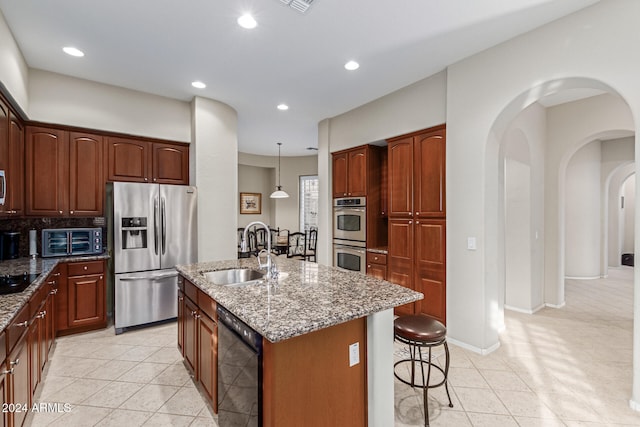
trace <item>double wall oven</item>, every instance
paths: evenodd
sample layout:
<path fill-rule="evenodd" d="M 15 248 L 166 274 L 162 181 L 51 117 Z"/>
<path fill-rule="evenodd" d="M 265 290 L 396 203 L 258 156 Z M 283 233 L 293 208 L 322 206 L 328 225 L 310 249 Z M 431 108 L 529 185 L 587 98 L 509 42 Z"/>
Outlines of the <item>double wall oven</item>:
<path fill-rule="evenodd" d="M 334 266 L 353 271 L 365 273 L 366 269 L 366 201 L 365 197 L 356 197 L 352 198 L 342 198 L 334 199 L 333 234 Z"/>

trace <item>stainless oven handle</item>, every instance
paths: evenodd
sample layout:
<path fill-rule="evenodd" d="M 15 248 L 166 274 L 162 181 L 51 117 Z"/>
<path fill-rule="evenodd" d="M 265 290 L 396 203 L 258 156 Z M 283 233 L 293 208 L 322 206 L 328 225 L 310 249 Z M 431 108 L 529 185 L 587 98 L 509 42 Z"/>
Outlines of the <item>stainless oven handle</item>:
<path fill-rule="evenodd" d="M 349 211 L 362 212 L 362 213 L 366 212 L 366 209 L 362 208 L 356 208 L 338 207 L 334 208 L 334 209 L 336 213 L 340 213 Z"/>
<path fill-rule="evenodd" d="M 366 249 L 362 249 L 349 246 L 341 245 L 334 245 L 334 248 L 342 250 L 346 252 L 348 251 L 353 252 L 355 252 L 359 254 L 364 254 L 366 253 Z"/>

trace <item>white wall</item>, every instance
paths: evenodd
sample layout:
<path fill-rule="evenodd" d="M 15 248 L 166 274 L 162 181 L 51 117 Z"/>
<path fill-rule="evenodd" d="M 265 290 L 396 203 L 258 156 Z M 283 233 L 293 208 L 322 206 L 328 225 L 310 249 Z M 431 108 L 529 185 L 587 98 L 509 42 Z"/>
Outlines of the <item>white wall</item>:
<path fill-rule="evenodd" d="M 29 77 L 29 71 L 26 63 L 17 45 L 1 11 L 0 12 L 0 81 L 17 103 L 24 113 L 28 110 L 29 106 L 28 92 L 27 85 Z"/>
<path fill-rule="evenodd" d="M 635 213 L 635 199 L 636 175 L 634 174 L 625 181 L 623 187 L 622 192 L 624 196 L 625 203 L 624 214 L 623 236 L 622 253 L 635 253 L 634 249 Z"/>
<path fill-rule="evenodd" d="M 191 113 L 189 103 L 167 98 L 40 70 L 31 69 L 29 79 L 29 106 L 28 115 L 31 120 L 84 127 L 101 130 L 186 142 L 191 142 Z"/>
<path fill-rule="evenodd" d="M 274 199 L 269 203 L 276 208 L 271 218 L 271 225 L 281 229 L 287 229 L 291 231 L 299 231 L 299 177 L 303 175 L 318 175 L 318 159 L 317 155 L 307 156 L 290 157 L 284 156 L 281 157 L 281 181 L 282 189 L 288 193 L 290 197 L 285 199 Z M 271 189 L 266 195 L 267 198 L 275 189 L 275 184 L 277 181 L 276 170 L 278 163 L 278 156 L 262 156 L 243 153 L 239 153 L 238 161 L 240 165 L 244 165 L 270 169 L 274 177 L 272 181 L 273 185 Z M 323 240 L 320 234 L 319 232 L 319 237 Z M 320 244 L 321 240 L 317 243 Z"/>
<path fill-rule="evenodd" d="M 566 243 L 565 248 L 565 276 L 572 278 L 600 278 L 601 222 L 601 194 L 600 190 L 601 176 L 601 150 L 600 141 L 594 141 L 584 146 L 573 155 L 566 169 L 565 220 Z"/>
<path fill-rule="evenodd" d="M 251 222 L 256 221 L 260 221 L 268 225 L 273 227 L 275 212 L 275 200 L 269 198 L 270 194 L 274 191 L 275 185 L 273 180 L 274 176 L 274 169 L 238 164 L 238 190 L 240 193 L 244 192 L 257 193 L 261 193 L 261 214 L 240 214 L 238 210 L 238 227 L 244 227 Z"/>
<path fill-rule="evenodd" d="M 195 163 L 195 184 L 198 188 L 198 261 L 213 261 L 237 258 L 237 226 L 239 197 L 238 193 L 237 150 L 237 112 L 227 105 L 213 100 L 197 97 L 192 102 L 193 131 L 191 153 Z"/>

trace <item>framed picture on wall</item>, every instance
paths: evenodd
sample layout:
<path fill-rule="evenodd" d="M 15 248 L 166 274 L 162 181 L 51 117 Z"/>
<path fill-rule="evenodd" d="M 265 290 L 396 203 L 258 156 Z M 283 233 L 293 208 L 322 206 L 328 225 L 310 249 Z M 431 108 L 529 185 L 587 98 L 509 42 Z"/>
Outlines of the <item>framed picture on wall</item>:
<path fill-rule="evenodd" d="M 248 193 L 240 192 L 240 214 L 261 214 L 261 193 Z"/>

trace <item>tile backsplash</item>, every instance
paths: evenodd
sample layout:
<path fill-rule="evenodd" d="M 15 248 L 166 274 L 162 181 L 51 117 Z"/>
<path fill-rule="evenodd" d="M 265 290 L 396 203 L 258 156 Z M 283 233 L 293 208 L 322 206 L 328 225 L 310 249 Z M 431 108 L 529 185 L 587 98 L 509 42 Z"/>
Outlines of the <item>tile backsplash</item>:
<path fill-rule="evenodd" d="M 21 257 L 29 257 L 29 230 L 33 229 L 37 230 L 37 245 L 38 255 L 41 256 L 41 230 L 48 228 L 73 228 L 96 227 L 105 227 L 105 217 L 91 217 L 89 218 L 28 218 L 6 219 L 0 219 L 0 231 L 16 231 L 20 232 L 20 245 L 19 252 Z"/>

